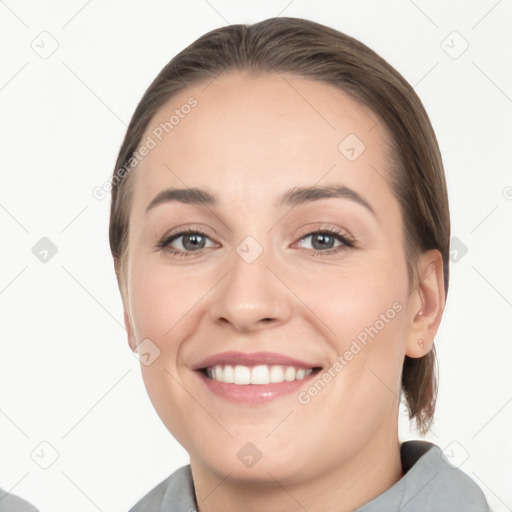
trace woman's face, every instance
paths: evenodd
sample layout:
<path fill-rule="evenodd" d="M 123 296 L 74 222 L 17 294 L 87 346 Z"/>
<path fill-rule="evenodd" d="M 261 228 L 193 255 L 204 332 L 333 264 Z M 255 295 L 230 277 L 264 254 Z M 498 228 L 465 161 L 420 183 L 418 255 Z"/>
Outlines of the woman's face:
<path fill-rule="evenodd" d="M 163 422 L 191 456 L 192 463 L 229 478 L 269 480 L 271 475 L 285 485 L 348 463 L 356 454 L 390 445 L 396 449 L 400 378 L 412 308 L 404 249 L 400 208 L 387 182 L 385 131 L 371 112 L 331 85 L 289 75 L 249 76 L 234 72 L 179 93 L 158 112 L 142 140 L 149 149 L 134 173 L 134 189 L 130 216 L 125 308 L 131 348 L 141 343 L 142 374 L 150 397 Z M 217 202 L 198 202 L 192 188 L 215 197 Z"/>

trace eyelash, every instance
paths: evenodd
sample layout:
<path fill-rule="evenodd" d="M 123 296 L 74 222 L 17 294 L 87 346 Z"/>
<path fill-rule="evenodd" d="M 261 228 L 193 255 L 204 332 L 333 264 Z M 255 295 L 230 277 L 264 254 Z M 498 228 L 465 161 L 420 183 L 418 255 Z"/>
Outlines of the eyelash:
<path fill-rule="evenodd" d="M 322 256 L 335 254 L 349 248 L 355 248 L 356 244 L 354 240 L 336 228 L 323 228 L 317 230 L 306 232 L 301 234 L 299 241 L 302 241 L 309 236 L 317 234 L 328 235 L 338 239 L 342 243 L 340 246 L 325 250 L 312 250 L 312 256 Z M 187 257 L 194 254 L 201 254 L 202 250 L 194 251 L 183 251 L 169 248 L 169 244 L 180 237 L 188 235 L 199 235 L 209 239 L 209 237 L 205 232 L 197 228 L 189 228 L 182 231 L 164 236 L 157 244 L 156 249 L 164 251 L 174 257 Z"/>

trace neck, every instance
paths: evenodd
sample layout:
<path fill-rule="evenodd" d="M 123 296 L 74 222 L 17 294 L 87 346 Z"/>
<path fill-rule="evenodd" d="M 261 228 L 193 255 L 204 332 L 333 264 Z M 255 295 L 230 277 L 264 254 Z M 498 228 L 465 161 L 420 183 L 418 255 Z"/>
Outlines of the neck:
<path fill-rule="evenodd" d="M 374 437 L 349 459 L 321 473 L 299 482 L 284 485 L 271 477 L 272 470 L 265 473 L 269 476 L 265 481 L 240 479 L 217 473 L 206 467 L 197 460 L 191 457 L 191 467 L 194 483 L 198 512 L 236 512 L 243 510 L 250 512 L 279 512 L 290 509 L 303 510 L 310 512 L 349 512 L 355 510 L 384 492 L 396 483 L 403 476 L 397 432 L 395 428 L 391 433 Z"/>

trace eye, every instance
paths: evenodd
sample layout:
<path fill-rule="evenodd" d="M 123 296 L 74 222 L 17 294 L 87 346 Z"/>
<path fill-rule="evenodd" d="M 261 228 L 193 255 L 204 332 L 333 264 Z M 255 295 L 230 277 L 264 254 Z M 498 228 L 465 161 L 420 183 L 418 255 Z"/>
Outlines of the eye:
<path fill-rule="evenodd" d="M 333 254 L 349 248 L 355 247 L 355 241 L 347 235 L 342 233 L 339 229 L 324 228 L 319 230 L 303 234 L 303 235 L 299 241 L 304 243 L 307 239 L 311 239 L 310 242 L 311 247 L 314 252 L 313 256 L 320 255 Z M 336 241 L 341 242 L 337 245 L 335 245 Z"/>
<path fill-rule="evenodd" d="M 194 254 L 199 255 L 205 249 L 216 246 L 205 232 L 197 228 L 190 228 L 165 235 L 158 243 L 156 248 L 176 257 L 186 257 Z M 309 238 L 313 256 L 322 256 L 337 253 L 348 248 L 354 248 L 356 245 L 354 240 L 346 234 L 342 233 L 341 229 L 323 228 L 319 230 L 303 233 L 298 243 L 305 243 Z M 339 245 L 335 245 L 337 240 Z"/>
<path fill-rule="evenodd" d="M 165 235 L 156 247 L 169 253 L 174 256 L 188 256 L 194 253 L 200 253 L 204 249 L 215 245 L 206 246 L 208 241 L 212 242 L 206 233 L 196 228 L 190 228 L 178 232 Z"/>

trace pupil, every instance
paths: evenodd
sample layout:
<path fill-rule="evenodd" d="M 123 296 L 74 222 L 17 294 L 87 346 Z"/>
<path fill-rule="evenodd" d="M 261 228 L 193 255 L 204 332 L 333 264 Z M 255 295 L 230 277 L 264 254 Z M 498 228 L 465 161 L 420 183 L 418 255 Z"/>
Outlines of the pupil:
<path fill-rule="evenodd" d="M 192 250 L 197 249 L 199 245 L 200 245 L 199 249 L 204 247 L 201 245 L 201 238 L 204 246 L 204 237 L 201 235 L 191 234 L 193 235 L 188 235 L 184 236 L 183 243 L 184 247 L 188 250 Z"/>
<path fill-rule="evenodd" d="M 326 243 L 330 240 L 331 242 L 334 241 L 333 237 L 329 235 L 322 234 L 318 234 L 318 235 L 313 236 L 313 247 L 316 249 L 320 249 L 325 248 L 328 244 L 331 249 L 330 244 Z M 315 247 L 315 241 L 320 241 L 320 245 L 319 247 Z"/>

